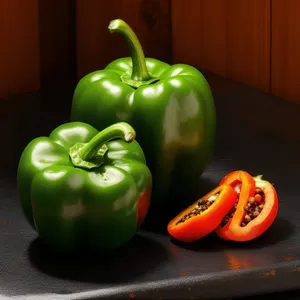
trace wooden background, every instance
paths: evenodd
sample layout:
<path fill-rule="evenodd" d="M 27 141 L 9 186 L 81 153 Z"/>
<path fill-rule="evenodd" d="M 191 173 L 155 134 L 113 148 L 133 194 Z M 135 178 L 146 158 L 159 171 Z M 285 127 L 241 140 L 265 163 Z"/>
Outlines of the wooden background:
<path fill-rule="evenodd" d="M 58 88 L 75 84 L 86 73 L 103 67 L 115 58 L 128 55 L 125 43 L 117 34 L 110 34 L 107 28 L 109 21 L 115 18 L 123 18 L 133 27 L 143 46 L 146 56 L 154 57 L 172 63 L 182 62 L 194 65 L 200 69 L 209 71 L 281 97 L 289 101 L 300 103 L 300 0 L 294 0 L 110 0 L 0 0 L 0 98 L 6 98 L 11 95 L 35 91 L 41 88 Z"/>

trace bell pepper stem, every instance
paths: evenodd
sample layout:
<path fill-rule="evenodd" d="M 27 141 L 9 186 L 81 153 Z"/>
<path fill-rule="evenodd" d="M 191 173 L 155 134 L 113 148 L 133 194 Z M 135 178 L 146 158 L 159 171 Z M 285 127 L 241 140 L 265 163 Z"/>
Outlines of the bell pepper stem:
<path fill-rule="evenodd" d="M 112 125 L 106 128 L 100 132 L 95 136 L 86 144 L 78 143 L 73 146 L 70 150 L 69 154 L 72 162 L 74 166 L 89 169 L 101 166 L 104 162 L 104 156 L 108 149 L 106 143 L 114 139 L 122 139 L 128 143 L 132 142 L 136 138 L 136 133 L 134 129 L 127 123 L 123 122 L 119 122 Z"/>
<path fill-rule="evenodd" d="M 254 177 L 253 175 L 253 177 L 256 182 L 260 182 L 265 181 L 263 179 L 263 175 L 258 175 Z"/>
<path fill-rule="evenodd" d="M 79 153 L 82 159 L 84 160 L 88 160 L 94 158 L 98 151 L 104 144 L 113 139 L 115 139 L 119 138 L 125 140 L 126 142 L 130 142 L 135 139 L 135 132 L 133 128 L 128 124 L 124 122 L 121 122 L 114 124 L 106 128 L 100 132 L 94 137 L 81 149 Z"/>
<path fill-rule="evenodd" d="M 149 73 L 146 65 L 144 53 L 141 45 L 135 33 L 127 23 L 120 19 L 115 19 L 110 22 L 108 27 L 111 33 L 116 32 L 120 33 L 127 43 L 129 48 L 132 60 L 132 68 L 131 79 L 135 81 L 148 81 L 152 79 Z"/>

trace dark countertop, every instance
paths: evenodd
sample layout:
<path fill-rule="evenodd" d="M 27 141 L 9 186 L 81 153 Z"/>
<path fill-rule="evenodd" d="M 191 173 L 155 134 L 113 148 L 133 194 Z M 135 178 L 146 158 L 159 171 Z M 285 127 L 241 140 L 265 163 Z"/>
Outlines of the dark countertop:
<path fill-rule="evenodd" d="M 288 300 L 300 299 L 300 291 L 288 292 L 284 291 L 300 289 L 300 205 L 298 189 L 300 162 L 300 105 L 292 104 L 267 94 L 210 74 L 206 75 L 214 91 L 218 117 L 218 127 L 217 144 L 214 161 L 200 179 L 198 190 L 193 192 L 200 197 L 214 187 L 225 174 L 235 169 L 244 169 L 254 175 L 263 174 L 266 179 L 275 184 L 279 197 L 279 214 L 273 226 L 263 235 L 255 241 L 245 244 L 236 244 L 220 241 L 213 234 L 189 246 L 174 243 L 165 232 L 160 233 L 143 230 L 121 251 L 112 257 L 97 258 L 88 255 L 84 258 L 68 256 L 54 256 L 45 249 L 22 215 L 15 183 L 16 169 L 21 152 L 30 140 L 39 135 L 48 135 L 52 129 L 61 123 L 67 121 L 71 102 L 71 92 L 47 91 L 16 97 L 0 102 L 2 137 L 0 183 L 0 254 L 0 295 L 9 297 L 31 299 L 217 299 L 269 294 L 265 299 L 274 298 L 273 292 L 285 292 L 281 296 Z"/>

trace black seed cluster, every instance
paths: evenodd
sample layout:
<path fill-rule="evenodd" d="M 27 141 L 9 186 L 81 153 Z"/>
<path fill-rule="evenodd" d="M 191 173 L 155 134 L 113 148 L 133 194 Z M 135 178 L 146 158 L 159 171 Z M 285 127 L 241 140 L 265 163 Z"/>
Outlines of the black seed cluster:
<path fill-rule="evenodd" d="M 178 220 L 177 224 L 182 223 L 195 216 L 199 215 L 209 208 L 216 200 L 219 195 L 219 193 L 216 194 L 211 196 L 207 199 L 202 199 L 197 203 L 196 207 L 187 214 L 179 221 Z"/>
<path fill-rule="evenodd" d="M 255 196 L 249 198 L 247 203 L 244 208 L 244 210 L 246 213 L 242 222 L 241 226 L 244 227 L 250 222 L 258 216 L 262 210 L 265 204 L 265 196 L 263 192 L 260 188 L 256 188 L 255 192 Z M 240 194 L 238 192 L 238 197 L 236 202 L 228 214 L 224 217 L 222 222 L 221 223 L 222 227 L 226 225 L 233 216 L 237 208 L 238 203 Z"/>
<path fill-rule="evenodd" d="M 246 206 L 245 204 L 244 210 L 246 213 L 245 215 L 242 223 L 241 226 L 244 227 L 250 222 L 258 216 L 264 207 L 265 203 L 265 196 L 263 192 L 260 188 L 256 188 L 255 192 L 255 196 L 248 199 L 248 202 Z"/>
<path fill-rule="evenodd" d="M 234 205 L 231 209 L 229 213 L 224 217 L 220 225 L 222 226 L 222 227 L 226 225 L 233 216 L 237 208 L 238 202 L 238 198 L 236 202 Z"/>

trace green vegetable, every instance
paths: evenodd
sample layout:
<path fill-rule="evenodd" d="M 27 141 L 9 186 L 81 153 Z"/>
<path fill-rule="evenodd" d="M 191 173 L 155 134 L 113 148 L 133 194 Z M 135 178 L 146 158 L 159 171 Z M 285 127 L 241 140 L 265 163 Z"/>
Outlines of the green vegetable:
<path fill-rule="evenodd" d="M 39 137 L 30 142 L 24 150 L 19 161 L 18 174 L 18 184 L 20 198 L 23 210 L 28 221 L 37 231 L 46 244 L 59 251 L 72 251 L 82 247 L 96 250 L 117 248 L 128 242 L 139 228 L 147 213 L 151 194 L 152 176 L 146 165 L 144 153 L 135 139 L 135 131 L 129 124 L 122 122 L 111 125 L 100 132 L 90 125 L 79 122 L 71 122 L 62 125 L 53 130 L 49 137 Z"/>
<path fill-rule="evenodd" d="M 202 73 L 192 66 L 184 64 L 176 64 L 171 66 L 164 62 L 151 58 L 145 58 L 142 48 L 134 32 L 124 21 L 117 19 L 109 24 L 109 31 L 120 33 L 126 41 L 131 53 L 131 57 L 120 58 L 108 64 L 105 69 L 92 72 L 81 79 L 74 91 L 71 115 L 71 120 L 86 122 L 99 129 L 119 121 L 127 122 L 134 127 L 137 132 L 137 140 L 141 146 L 147 159 L 147 164 L 153 176 L 153 191 L 150 209 L 162 212 L 169 204 L 168 199 L 174 203 L 174 196 L 185 195 L 194 187 L 198 185 L 200 175 L 204 172 L 211 161 L 214 149 L 216 130 L 216 116 L 214 100 L 208 83 Z M 180 200 L 185 207 L 184 197 Z"/>

